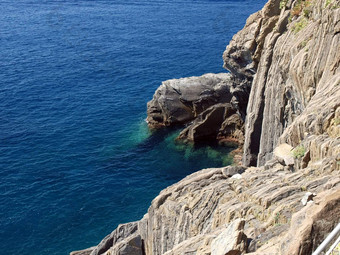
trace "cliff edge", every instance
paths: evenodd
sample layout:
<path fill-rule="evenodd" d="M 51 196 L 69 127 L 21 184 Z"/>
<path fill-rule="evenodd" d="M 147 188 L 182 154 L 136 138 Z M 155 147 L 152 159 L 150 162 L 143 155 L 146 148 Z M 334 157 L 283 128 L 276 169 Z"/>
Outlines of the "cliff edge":
<path fill-rule="evenodd" d="M 213 74 L 165 82 L 156 92 L 153 101 L 149 102 L 148 116 L 150 123 L 156 127 L 173 124 L 187 124 L 181 139 L 191 140 L 221 136 L 243 138 L 243 166 L 231 166 L 201 170 L 162 191 L 152 202 L 148 211 L 140 221 L 120 225 L 95 247 L 70 253 L 74 255 L 96 254 L 117 255 L 161 255 L 198 254 L 202 255 L 277 254 L 311 254 L 339 221 L 340 209 L 340 16 L 340 3 L 336 0 L 269 0 L 262 10 L 249 17 L 244 28 L 234 36 L 223 55 L 225 66 L 231 74 Z M 170 98 L 176 104 L 168 104 Z"/>

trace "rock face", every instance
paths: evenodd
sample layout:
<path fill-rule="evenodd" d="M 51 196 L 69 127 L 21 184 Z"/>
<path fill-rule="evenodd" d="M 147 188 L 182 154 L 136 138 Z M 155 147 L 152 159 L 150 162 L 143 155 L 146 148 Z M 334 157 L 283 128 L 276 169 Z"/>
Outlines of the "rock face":
<path fill-rule="evenodd" d="M 325 1 L 287 1 L 286 7 L 280 11 L 278 7 L 280 1 L 273 0 L 268 2 L 264 9 L 248 19 L 246 27 L 235 37 L 242 39 L 233 41 L 224 54 L 226 63 L 233 55 L 230 48 L 242 48 L 242 44 L 249 36 L 249 30 L 255 27 L 259 34 L 250 45 L 256 45 L 255 51 L 252 46 L 247 48 L 249 53 L 255 52 L 253 56 L 253 64 L 256 69 L 248 105 L 245 129 L 245 139 L 243 164 L 262 166 L 268 160 L 272 158 L 272 153 L 275 146 L 283 141 L 295 146 L 310 134 L 323 134 L 328 129 L 339 105 L 340 91 L 338 85 L 340 81 L 339 61 L 340 57 L 340 42 L 339 7 L 337 1 L 332 1 L 327 7 Z M 301 5 L 301 13 L 297 14 L 293 6 Z M 261 22 L 261 17 L 267 18 L 267 23 Z M 280 138 L 285 130 L 285 135 Z"/>
<path fill-rule="evenodd" d="M 127 241 L 139 235 L 143 241 L 139 251 L 131 254 L 180 254 L 210 254 L 224 247 L 230 247 L 228 242 L 222 246 L 221 236 L 227 236 L 235 241 L 231 249 L 237 254 L 241 254 L 247 247 L 244 241 L 246 236 L 249 240 L 253 238 L 253 245 L 256 249 L 256 254 L 267 254 L 268 249 L 275 249 L 274 254 L 309 254 L 307 253 L 290 253 L 289 250 L 296 249 L 296 245 L 302 244 L 313 249 L 323 240 L 331 228 L 337 224 L 340 207 L 340 186 L 339 167 L 334 170 L 330 164 L 325 168 L 321 167 L 317 162 L 309 166 L 302 171 L 292 173 L 277 161 L 263 167 L 254 167 L 246 169 L 241 179 L 231 178 L 225 175 L 226 169 L 222 168 L 204 169 L 191 175 L 162 191 L 152 202 L 147 214 L 138 223 L 136 228 L 134 222 L 132 231 L 126 229 L 124 224 L 103 240 L 91 254 L 125 254 L 116 249 L 124 236 Z M 328 227 L 320 232 L 306 231 L 303 235 L 289 234 L 290 229 L 294 230 L 296 223 L 301 231 L 305 231 L 304 225 L 321 227 L 321 220 L 323 216 Z M 315 202 L 304 207 L 300 202 L 307 190 L 318 195 L 313 198 Z M 239 221 L 238 227 L 232 226 L 235 220 Z M 302 211 L 306 215 L 302 217 L 298 216 Z M 316 214 L 315 218 L 307 216 Z M 240 223 L 239 218 L 245 219 Z M 298 236 L 299 240 L 295 241 Z"/>
<path fill-rule="evenodd" d="M 193 122 L 180 133 L 178 139 L 195 142 L 198 142 L 202 140 L 214 139 L 220 140 L 226 138 L 233 139 L 235 143 L 242 144 L 244 140 L 243 134 L 243 130 L 244 122 L 241 116 L 237 111 L 231 104 L 227 103 L 228 104 L 217 104 L 210 107 L 199 115 Z"/>
<path fill-rule="evenodd" d="M 247 236 L 243 233 L 245 223 L 245 219 L 237 219 L 228 226 L 226 230 L 225 230 L 214 239 L 211 244 L 211 255 L 239 255 L 246 251 L 247 245 Z"/>
<path fill-rule="evenodd" d="M 219 74 L 206 74 L 202 76 L 168 80 L 162 83 L 162 84 L 156 91 L 152 100 L 148 102 L 147 113 L 148 113 L 147 122 L 151 128 L 156 128 L 162 126 L 167 126 L 177 124 L 184 124 L 192 120 L 209 107 L 218 103 L 226 103 L 231 101 L 232 95 L 231 90 L 233 82 L 232 76 L 230 74 L 223 73 Z"/>
<path fill-rule="evenodd" d="M 163 190 L 152 202 L 147 213 L 140 221 L 121 225 L 97 246 L 72 254 L 111 255 L 127 254 L 164 255 L 257 254 L 311 254 L 339 221 L 340 208 L 340 5 L 338 0 L 270 0 L 263 9 L 249 18 L 245 27 L 232 40 L 223 55 L 226 67 L 232 74 L 207 75 L 164 82 L 156 92 L 154 98 L 148 105 L 148 120 L 151 127 L 187 123 L 187 127 L 181 134 L 182 139 L 197 141 L 208 138 L 231 137 L 238 139 L 244 135 L 243 166 L 205 169 L 191 175 Z M 306 194 L 312 194 L 312 198 L 303 199 Z"/>
<path fill-rule="evenodd" d="M 156 91 L 152 100 L 148 103 L 147 112 L 148 114 L 147 121 L 150 128 L 159 128 L 164 126 L 179 125 L 188 124 L 177 139 L 192 142 L 198 142 L 204 140 L 215 140 L 228 139 L 242 145 L 244 139 L 244 122 L 250 89 L 250 82 L 247 80 L 241 80 L 230 74 L 224 73 L 219 74 L 206 74 L 199 77 L 192 77 L 165 81 Z"/>

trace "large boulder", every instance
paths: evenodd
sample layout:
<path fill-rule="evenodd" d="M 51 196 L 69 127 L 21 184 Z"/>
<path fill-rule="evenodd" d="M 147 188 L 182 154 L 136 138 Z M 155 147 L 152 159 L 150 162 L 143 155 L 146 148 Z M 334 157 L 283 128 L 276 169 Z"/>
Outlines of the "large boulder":
<path fill-rule="evenodd" d="M 232 86 L 234 82 L 232 76 L 227 73 L 214 74 L 210 73 L 197 77 L 191 77 L 164 81 L 160 87 L 156 91 L 151 101 L 147 105 L 147 120 L 149 127 L 154 128 L 179 124 L 184 124 L 192 120 L 209 107 L 218 103 L 229 103 L 233 96 L 231 92 Z"/>
<path fill-rule="evenodd" d="M 227 228 L 212 241 L 211 246 L 211 255 L 239 255 L 246 251 L 247 245 L 247 236 L 243 233 L 245 223 L 245 219 L 237 219 L 231 223 Z"/>

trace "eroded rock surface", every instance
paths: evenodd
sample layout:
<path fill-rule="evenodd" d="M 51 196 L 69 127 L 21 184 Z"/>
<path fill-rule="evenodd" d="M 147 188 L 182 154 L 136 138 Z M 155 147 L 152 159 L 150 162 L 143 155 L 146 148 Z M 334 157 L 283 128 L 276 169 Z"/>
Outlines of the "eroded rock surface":
<path fill-rule="evenodd" d="M 209 73 L 198 77 L 194 77 L 175 79 L 164 81 L 160 87 L 156 91 L 152 100 L 148 104 L 147 115 L 148 113 L 147 122 L 151 128 L 155 128 L 163 126 L 168 126 L 178 124 L 184 124 L 192 120 L 209 107 L 218 103 L 229 103 L 233 97 L 231 90 L 234 82 L 232 76 L 226 73 L 216 74 Z"/>
<path fill-rule="evenodd" d="M 227 103 L 228 104 L 217 104 L 210 107 L 199 115 L 193 122 L 180 133 L 178 139 L 188 141 L 197 142 L 210 139 L 213 140 L 219 140 L 228 139 L 236 144 L 243 144 L 244 139 L 243 132 L 244 122 L 238 110 L 234 108 L 231 104 Z"/>
<path fill-rule="evenodd" d="M 340 57 L 340 10 L 337 1 L 333 1 L 328 5 L 322 0 L 316 1 L 300 1 L 309 7 L 302 7 L 301 14 L 293 15 L 291 9 L 300 3 L 296 1 L 288 1 L 286 8 L 278 12 L 271 12 L 273 21 L 270 30 L 266 30 L 265 36 L 256 38 L 258 44 L 264 45 L 258 58 L 253 58 L 254 64 L 258 62 L 249 99 L 245 129 L 245 138 L 243 164 L 248 165 L 262 165 L 273 156 L 272 151 L 278 143 L 287 142 L 294 147 L 307 136 L 311 134 L 322 134 L 326 132 L 339 106 L 340 90 L 339 91 L 340 77 L 339 61 Z M 258 30 L 262 30 L 262 23 L 255 19 L 248 19 L 246 27 L 240 34 L 244 37 L 249 28 L 258 25 Z M 279 1 L 269 1 L 267 6 L 276 6 Z M 266 8 L 256 15 L 263 16 Z M 240 47 L 237 43 L 243 40 L 233 42 Z M 284 133 L 283 138 L 279 137 Z"/>
<path fill-rule="evenodd" d="M 147 121 L 150 128 L 159 128 L 165 126 L 181 125 L 186 124 L 187 126 L 177 139 L 196 143 L 203 140 L 221 140 L 226 139 L 238 144 L 242 145 L 244 140 L 244 122 L 250 89 L 250 81 L 239 79 L 230 74 L 224 73 L 219 74 L 206 74 L 199 77 L 192 77 L 165 81 L 156 91 L 152 100 L 148 104 L 147 114 L 148 113 Z"/>
<path fill-rule="evenodd" d="M 127 240 L 136 235 L 141 237 L 143 245 L 142 251 L 148 254 L 211 254 L 214 241 L 222 233 L 228 229 L 233 221 L 242 218 L 245 222 L 243 233 L 249 238 L 255 240 L 256 252 L 263 251 L 269 247 L 263 244 L 271 242 L 277 251 L 275 254 L 296 254 L 287 252 L 295 247 L 294 237 L 286 236 L 288 230 L 301 221 L 295 222 L 293 215 L 301 210 L 312 214 L 316 212 L 314 208 L 320 208 L 323 214 L 338 212 L 340 205 L 340 186 L 339 167 L 334 170 L 330 164 L 325 168 L 316 163 L 309 166 L 303 170 L 292 173 L 277 161 L 265 167 L 254 167 L 246 169 L 241 179 L 230 178 L 225 175 L 226 169 L 222 168 L 205 169 L 191 175 L 164 190 L 153 200 L 148 212 L 138 224 L 137 230 L 129 236 L 124 235 Z M 313 235 L 310 244 L 314 249 L 325 236 L 329 228 L 337 223 L 338 217 L 332 216 L 327 221 L 329 226 L 326 231 L 314 232 L 307 232 L 300 239 L 305 240 L 309 238 L 308 233 Z M 121 240 L 113 236 L 123 232 L 117 231 L 112 233 L 109 242 L 112 246 L 106 251 L 91 254 L 122 254 L 115 251 Z M 314 198 L 315 203 L 304 207 L 300 202 L 307 191 L 317 194 Z M 318 201 L 329 201 L 327 195 L 332 197 L 332 207 L 318 203 Z M 237 251 L 241 252 L 247 247 L 241 244 Z M 103 247 L 103 241 L 98 247 Z"/>

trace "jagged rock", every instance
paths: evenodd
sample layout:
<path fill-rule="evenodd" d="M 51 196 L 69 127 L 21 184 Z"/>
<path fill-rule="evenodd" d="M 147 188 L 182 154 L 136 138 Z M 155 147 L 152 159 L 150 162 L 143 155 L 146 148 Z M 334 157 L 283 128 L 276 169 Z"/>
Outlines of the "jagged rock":
<path fill-rule="evenodd" d="M 330 164 L 325 170 L 322 165 L 314 165 L 300 171 L 294 172 L 279 170 L 275 167 L 269 169 L 250 167 L 241 174 L 242 178 L 237 180 L 225 176 L 225 168 L 217 168 L 201 170 L 187 177 L 162 191 L 153 201 L 147 213 L 141 221 L 127 225 L 122 225 L 98 245 L 94 254 L 104 254 L 119 255 L 114 250 L 122 244 L 139 237 L 144 245 L 142 250 L 146 255 L 179 254 L 209 254 L 212 240 L 216 238 L 230 223 L 239 218 L 243 218 L 247 223 L 244 227 L 244 231 L 249 238 L 256 239 L 256 247 L 259 251 L 264 248 L 263 244 L 277 240 L 277 244 L 271 245 L 276 249 L 280 249 L 280 236 L 285 233 L 289 226 L 292 214 L 306 208 L 301 205 L 300 198 L 305 194 L 304 190 L 308 187 L 309 192 L 320 194 L 313 200 L 318 201 L 318 197 L 322 198 L 325 188 L 329 194 L 339 192 L 340 186 L 339 172 L 333 170 Z M 318 238 L 313 241 L 313 248 L 320 243 Z M 323 169 L 323 175 L 319 175 L 319 169 Z"/>
<path fill-rule="evenodd" d="M 202 140 L 217 139 L 228 139 L 234 141 L 234 143 L 242 143 L 243 133 L 243 121 L 237 111 L 232 105 L 228 103 L 229 104 L 217 104 L 212 106 L 203 112 L 187 127 L 182 131 L 178 137 L 179 140 L 182 140 L 194 142 L 198 142 Z"/>
<path fill-rule="evenodd" d="M 315 193 L 307 192 L 302 199 L 301 202 L 303 206 L 306 206 L 309 201 L 313 201 L 313 197 L 317 196 L 316 195 Z"/>
<path fill-rule="evenodd" d="M 243 145 L 244 141 L 244 121 L 242 117 L 241 117 L 239 113 L 231 111 L 230 112 L 226 111 L 225 117 L 220 129 L 217 135 L 217 139 L 220 140 L 227 140 L 231 141 L 240 145 Z"/>
<path fill-rule="evenodd" d="M 209 73 L 198 77 L 194 77 L 175 79 L 164 81 L 160 87 L 156 91 L 152 100 L 147 104 L 147 122 L 151 128 L 156 128 L 162 126 L 166 126 L 178 124 L 184 124 L 192 120 L 209 107 L 218 103 L 229 103 L 233 96 L 230 90 L 231 90 L 234 83 L 232 76 L 226 73 L 214 74 Z"/>
<path fill-rule="evenodd" d="M 308 18 L 301 15 L 290 23 L 288 21 L 294 1 L 288 1 L 286 9 L 276 14 L 277 20 L 275 27 L 272 27 L 262 39 L 264 47 L 262 48 L 248 103 L 245 131 L 245 138 L 243 164 L 248 165 L 262 165 L 273 156 L 272 152 L 276 145 L 285 142 L 295 147 L 310 134 L 320 135 L 326 132 L 336 132 L 334 128 L 329 128 L 339 105 L 340 90 L 338 85 L 340 81 L 339 66 L 340 51 L 339 47 L 340 41 L 339 8 L 326 7 L 323 1 L 314 1 L 310 9 Z M 258 25 L 258 29 L 263 27 L 255 20 L 249 20 L 253 23 L 247 27 Z M 247 33 L 246 29 L 241 34 Z"/>
<path fill-rule="evenodd" d="M 225 112 L 232 106 L 229 104 L 226 105 L 222 104 L 219 104 L 212 106 L 199 115 L 193 122 L 193 123 L 182 131 L 178 137 L 178 139 L 196 142 L 203 140 L 206 140 L 210 138 L 216 138 L 219 130 L 224 120 Z"/>
<path fill-rule="evenodd" d="M 142 254 L 135 250 L 142 250 L 141 242 L 138 242 L 138 236 L 131 240 L 131 236 L 135 235 L 138 231 L 138 222 L 129 222 L 131 223 L 123 224 L 119 225 L 116 230 L 115 230 L 110 234 L 106 236 L 90 254 L 91 255 L 98 255 L 103 254 L 110 249 L 112 249 L 116 252 L 111 254 L 128 254 L 124 251 L 136 251 L 136 252 L 132 254 Z"/>
<path fill-rule="evenodd" d="M 285 254 L 310 254 L 317 248 L 316 244 L 320 244 L 335 227 L 338 224 L 340 212 L 340 190 L 333 192 L 326 191 L 316 197 L 315 196 L 316 203 L 311 204 L 303 209 L 299 212 L 293 215 L 291 227 L 285 237 L 281 242 L 281 252 Z"/>
<path fill-rule="evenodd" d="M 91 253 L 96 247 L 91 247 L 83 250 L 75 251 L 74 251 L 69 254 L 71 255 L 90 255 Z"/>
<path fill-rule="evenodd" d="M 107 255 L 113 255 L 117 254 L 122 255 L 143 255 L 142 242 L 141 236 L 138 234 L 134 234 L 134 235 L 126 237 L 126 238 L 121 241 L 122 242 L 117 243 L 106 252 Z"/>
<path fill-rule="evenodd" d="M 228 166 L 222 169 L 222 173 L 226 178 L 231 177 L 236 174 L 242 174 L 246 169 L 245 167 L 241 166 Z"/>
<path fill-rule="evenodd" d="M 229 74 L 208 74 L 198 77 L 193 77 L 169 80 L 162 83 L 155 93 L 153 98 L 148 104 L 148 115 L 147 120 L 149 127 L 154 128 L 182 124 L 186 124 L 192 121 L 181 133 L 178 139 L 193 142 L 210 139 L 227 141 L 236 144 L 242 145 L 244 140 L 244 121 L 250 88 L 250 82 L 238 79 Z"/>
<path fill-rule="evenodd" d="M 240 78 L 252 79 L 256 71 L 264 44 L 265 37 L 274 27 L 277 20 L 277 16 L 280 12 L 279 8 L 279 0 L 270 0 L 262 10 L 250 16 L 247 20 L 245 27 L 234 36 L 223 54 L 224 63 L 224 67 L 234 74 L 236 76 Z"/>
<path fill-rule="evenodd" d="M 288 166 L 294 165 L 294 158 L 292 153 L 293 147 L 285 143 L 280 145 L 275 148 L 273 153 L 274 153 L 275 158 L 279 160 L 283 165 Z"/>
<path fill-rule="evenodd" d="M 243 231 L 245 223 L 245 219 L 238 219 L 229 224 L 226 230 L 225 230 L 212 241 L 211 246 L 211 255 L 239 255 L 245 251 L 247 247 L 247 237 Z"/>

